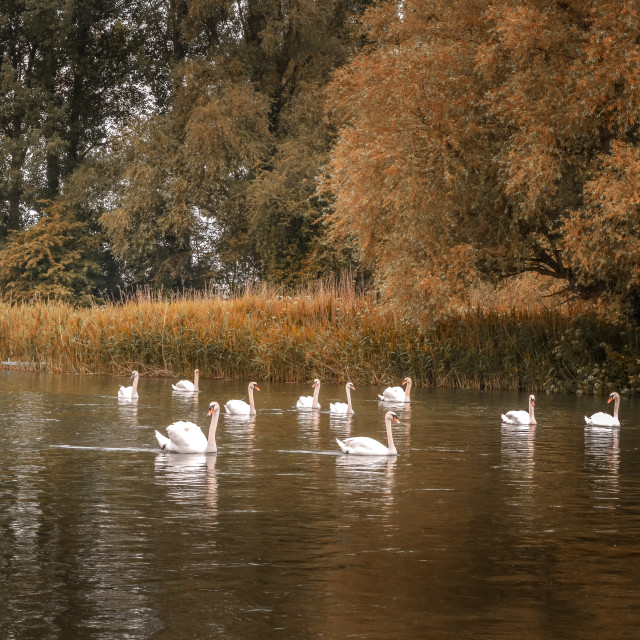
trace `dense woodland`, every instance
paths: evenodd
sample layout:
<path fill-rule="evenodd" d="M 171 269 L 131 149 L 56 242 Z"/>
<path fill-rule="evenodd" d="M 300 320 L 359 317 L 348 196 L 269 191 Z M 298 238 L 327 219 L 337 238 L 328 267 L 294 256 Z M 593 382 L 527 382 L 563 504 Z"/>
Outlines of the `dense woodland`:
<path fill-rule="evenodd" d="M 332 274 L 350 273 L 409 319 L 427 310 L 468 303 L 474 292 L 532 272 L 561 299 L 587 298 L 640 322 L 640 1 L 572 0 L 419 1 L 317 0 L 4 0 L 0 6 L 0 293 L 4 300 L 54 299 L 80 304 L 117 297 L 142 285 L 164 292 L 215 287 L 228 292 L 256 281 L 289 288 Z"/>

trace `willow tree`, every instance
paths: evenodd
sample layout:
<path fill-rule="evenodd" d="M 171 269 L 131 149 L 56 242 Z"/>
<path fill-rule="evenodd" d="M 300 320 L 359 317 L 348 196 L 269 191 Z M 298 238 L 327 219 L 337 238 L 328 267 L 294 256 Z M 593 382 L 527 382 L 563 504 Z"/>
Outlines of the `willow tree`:
<path fill-rule="evenodd" d="M 389 297 L 415 313 L 434 303 L 462 299 L 467 285 L 482 278 L 496 280 L 530 270 L 556 279 L 566 294 L 590 297 L 612 292 L 626 296 L 640 289 L 637 248 L 640 231 L 637 212 L 638 104 L 640 92 L 639 2 L 616 3 L 575 0 L 563 3 L 499 1 L 489 4 L 474 0 L 457 3 L 388 1 L 366 12 L 362 29 L 369 43 L 365 51 L 337 73 L 331 88 L 330 116 L 339 130 L 324 184 L 335 201 L 328 219 L 335 234 L 350 239 L 376 271 L 378 283 Z"/>

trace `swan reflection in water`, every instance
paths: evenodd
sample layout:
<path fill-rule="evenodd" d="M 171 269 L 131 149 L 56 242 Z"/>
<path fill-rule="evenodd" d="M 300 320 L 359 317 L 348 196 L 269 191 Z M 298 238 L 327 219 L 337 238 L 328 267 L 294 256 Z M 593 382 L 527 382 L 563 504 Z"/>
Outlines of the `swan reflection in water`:
<path fill-rule="evenodd" d="M 306 411 L 297 411 L 297 418 L 298 424 L 301 430 L 305 435 L 309 442 L 319 446 L 320 442 L 320 436 L 319 432 L 320 420 L 320 412 L 316 410 L 310 410 Z"/>
<path fill-rule="evenodd" d="M 245 441 L 252 445 L 256 435 L 256 427 L 257 419 L 256 415 L 246 415 L 224 414 L 224 426 L 230 430 L 229 438 L 233 440 L 234 446 L 238 446 Z"/>
<path fill-rule="evenodd" d="M 594 484 L 596 497 L 602 498 L 604 494 L 618 494 L 619 488 L 620 446 L 619 440 L 621 431 L 616 427 L 585 426 L 585 465 Z"/>
<path fill-rule="evenodd" d="M 122 421 L 129 422 L 129 421 L 133 423 L 137 419 L 138 413 L 138 403 L 137 399 L 131 400 L 133 399 L 118 398 L 118 412 Z"/>
<path fill-rule="evenodd" d="M 501 450 L 503 462 L 503 469 L 514 472 L 516 481 L 525 483 L 529 486 L 531 485 L 535 466 L 535 445 L 536 425 L 522 425 L 502 423 L 501 428 Z"/>
<path fill-rule="evenodd" d="M 393 504 L 395 481 L 395 473 L 397 462 L 397 455 L 365 456 L 338 455 L 336 459 L 336 471 L 338 488 L 344 493 L 352 495 L 356 501 L 366 501 L 381 502 L 385 509 L 389 509 Z"/>
<path fill-rule="evenodd" d="M 218 500 L 218 483 L 216 469 L 217 453 L 203 454 L 177 454 L 169 452 L 162 452 L 156 455 L 154 466 L 158 484 L 165 486 L 167 490 L 167 497 L 177 503 L 192 504 L 194 500 L 205 499 L 206 505 L 217 514 Z"/>
<path fill-rule="evenodd" d="M 351 433 L 353 418 L 352 414 L 347 414 L 331 413 L 329 423 L 330 429 L 332 434 L 336 434 L 342 437 L 348 437 Z"/>
<path fill-rule="evenodd" d="M 199 392 L 192 393 L 182 392 L 172 392 L 172 402 L 181 407 L 189 408 L 192 407 L 197 407 L 199 400 Z"/>

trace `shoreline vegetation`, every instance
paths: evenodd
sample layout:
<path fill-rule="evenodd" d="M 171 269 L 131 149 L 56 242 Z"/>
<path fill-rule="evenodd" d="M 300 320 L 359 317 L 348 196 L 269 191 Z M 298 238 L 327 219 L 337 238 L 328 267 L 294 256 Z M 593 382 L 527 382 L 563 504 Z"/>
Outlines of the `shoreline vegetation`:
<path fill-rule="evenodd" d="M 186 376 L 198 367 L 203 378 L 253 379 L 280 382 L 302 382 L 318 377 L 330 383 L 350 380 L 357 384 L 396 384 L 408 374 L 418 386 L 472 389 L 515 390 L 600 394 L 615 390 L 629 394 L 640 392 L 640 331 L 623 322 L 603 321 L 592 311 L 574 315 L 566 310 L 541 306 L 507 310 L 474 307 L 444 314 L 419 330 L 371 295 L 357 293 L 350 284 L 320 285 L 291 297 L 264 289 L 228 299 L 196 292 L 168 298 L 141 291 L 124 302 L 81 308 L 58 302 L 0 303 L 0 360 L 42 363 L 42 370 L 58 373 L 123 374 L 135 369 L 148 376 Z"/>

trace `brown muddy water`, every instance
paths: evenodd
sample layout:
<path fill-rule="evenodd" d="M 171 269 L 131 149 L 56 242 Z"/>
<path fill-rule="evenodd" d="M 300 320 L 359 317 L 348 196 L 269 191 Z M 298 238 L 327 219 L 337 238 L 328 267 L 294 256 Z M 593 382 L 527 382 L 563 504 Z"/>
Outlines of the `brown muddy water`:
<path fill-rule="evenodd" d="M 171 393 L 171 380 L 141 378 L 138 403 L 118 402 L 117 387 L 131 381 L 103 376 L 55 376 L 0 371 L 0 639 L 52 639 L 344 639 L 599 639 L 636 638 L 640 627 L 640 400 L 622 397 L 620 429 L 585 428 L 583 415 L 611 409 L 603 398 L 537 395 L 535 428 L 501 426 L 500 414 L 510 409 L 527 409 L 527 394 L 412 389 L 412 405 L 396 409 L 401 422 L 393 427 L 398 456 L 368 459 L 342 455 L 334 438 L 365 434 L 385 442 L 384 409 L 376 399 L 380 388 L 356 387 L 353 417 L 330 416 L 329 401 L 344 401 L 343 385 L 322 385 L 320 413 L 295 410 L 298 395 L 311 395 L 311 385 L 260 384 L 255 419 L 219 417 L 217 455 L 182 455 L 159 452 L 153 433 L 180 419 L 196 421 L 207 434 L 209 401 L 246 397 L 246 384 L 201 380 L 199 395 L 183 397 Z"/>

